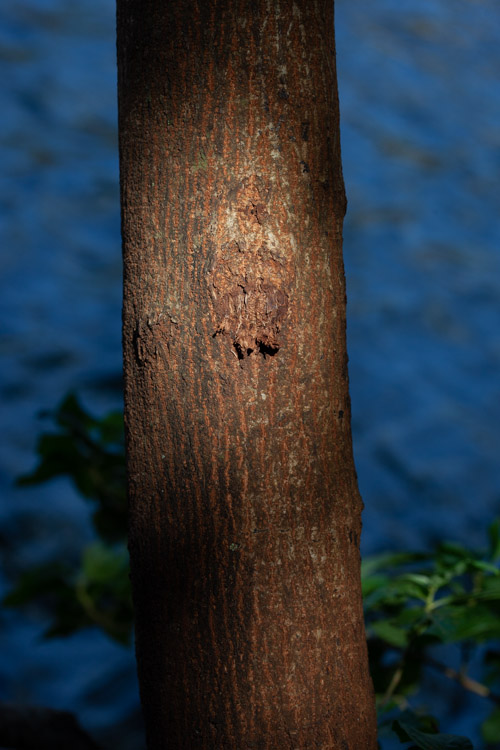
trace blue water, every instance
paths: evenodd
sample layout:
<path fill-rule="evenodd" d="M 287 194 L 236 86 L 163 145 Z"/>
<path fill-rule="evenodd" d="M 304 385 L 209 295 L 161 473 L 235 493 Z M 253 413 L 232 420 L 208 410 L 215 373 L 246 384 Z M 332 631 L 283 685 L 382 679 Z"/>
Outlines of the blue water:
<path fill-rule="evenodd" d="M 500 336 L 499 174 L 500 170 L 500 7 L 497 0 L 377 0 L 337 0 L 336 9 L 343 159 L 349 206 L 345 229 L 350 369 L 356 463 L 365 504 L 363 550 L 425 546 L 445 536 L 481 545 L 487 524 L 500 510 Z M 75 555 L 91 533 L 86 507 L 64 480 L 36 489 L 13 489 L 13 478 L 33 466 L 39 409 L 52 407 L 70 389 L 75 389 L 92 409 L 101 412 L 120 405 L 120 256 L 114 29 L 114 4 L 109 0 L 18 0 L 0 5 L 0 73 L 2 85 L 0 128 L 0 378 L 2 445 L 0 460 L 0 588 L 25 565 L 56 555 Z M 114 645 L 97 632 L 86 632 L 65 641 L 41 641 L 44 624 L 34 611 L 30 619 L 16 612 L 1 612 L 0 700 L 23 701 L 76 711 L 83 724 L 115 748 L 140 750 L 142 745 L 132 653 Z M 448 730 L 471 733 L 481 711 L 479 704 L 461 716 L 449 717 Z"/>
<path fill-rule="evenodd" d="M 347 2 L 337 2 L 338 51 L 344 166 L 349 203 L 345 232 L 345 253 L 348 287 L 350 375 L 354 417 L 355 450 L 360 484 L 366 504 L 364 549 L 424 543 L 445 534 L 479 543 L 487 521 L 500 511 L 500 463 L 498 453 L 500 414 L 500 226 L 499 221 L 500 123 L 500 6 L 494 1 L 475 3 L 465 0 L 419 2 Z"/>

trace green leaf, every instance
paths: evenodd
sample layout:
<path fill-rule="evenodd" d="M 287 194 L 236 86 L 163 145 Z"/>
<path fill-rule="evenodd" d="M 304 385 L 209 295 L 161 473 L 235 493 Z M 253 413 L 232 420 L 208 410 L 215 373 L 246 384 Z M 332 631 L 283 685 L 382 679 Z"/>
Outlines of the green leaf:
<path fill-rule="evenodd" d="M 494 577 L 488 577 L 483 579 L 481 588 L 479 591 L 475 591 L 473 595 L 475 599 L 479 599 L 487 601 L 493 601 L 500 600 L 500 576 L 496 576 Z"/>
<path fill-rule="evenodd" d="M 406 733 L 400 728 L 399 724 L 404 723 L 427 734 L 437 734 L 439 731 L 439 727 L 437 719 L 434 716 L 427 714 L 416 713 L 410 709 L 405 709 L 399 713 L 397 722 L 391 721 L 392 728 L 398 735 L 407 737 Z M 402 741 L 409 741 L 408 738 Z M 396 722 L 397 726 L 394 726 Z"/>
<path fill-rule="evenodd" d="M 481 730 L 482 735 L 485 742 L 493 744 L 498 743 L 500 736 L 500 707 L 497 707 L 482 725 Z"/>
<path fill-rule="evenodd" d="M 454 642 L 466 640 L 472 640 L 478 643 L 493 639 L 500 638 L 500 618 L 497 612 L 491 611 L 488 607 L 481 604 L 472 605 L 454 605 L 444 607 L 434 612 L 433 623 L 429 630 L 431 634 L 435 635 L 444 642 Z"/>
<path fill-rule="evenodd" d="M 396 553 L 387 553 L 380 555 L 371 556 L 363 559 L 361 568 L 362 572 L 362 579 L 382 570 L 386 571 L 390 570 L 394 572 L 398 568 L 429 560 L 429 554 L 417 552 L 398 552 Z"/>
<path fill-rule="evenodd" d="M 58 476 L 65 474 L 71 474 L 79 464 L 79 453 L 75 445 L 68 439 L 66 435 L 58 434 L 43 434 L 38 438 L 37 451 L 40 458 L 40 463 L 34 471 L 28 474 L 23 475 L 17 479 L 18 486 L 24 486 L 38 484 Z"/>
<path fill-rule="evenodd" d="M 461 560 L 468 560 L 471 556 L 471 552 L 460 544 L 452 541 L 443 541 L 438 545 L 435 556 L 437 562 L 441 565 L 448 567 L 452 566 Z"/>
<path fill-rule="evenodd" d="M 500 557 L 500 519 L 496 519 L 496 520 L 492 522 L 488 529 L 489 541 L 489 556 L 491 561 L 493 562 L 497 561 Z"/>
<path fill-rule="evenodd" d="M 391 645 L 400 648 L 405 648 L 408 642 L 408 636 L 406 631 L 400 627 L 396 626 L 388 620 L 380 620 L 370 624 L 370 630 L 374 632 L 377 636 Z"/>
<path fill-rule="evenodd" d="M 471 568 L 485 572 L 490 573 L 495 576 L 500 577 L 500 571 L 497 565 L 481 560 L 471 560 L 470 565 Z"/>
<path fill-rule="evenodd" d="M 432 580 L 430 576 L 421 574 L 413 573 L 408 573 L 403 575 L 400 580 L 414 583 L 420 587 L 424 588 L 424 589 L 428 588 Z"/>
<path fill-rule="evenodd" d="M 50 417 L 57 431 L 44 433 L 40 436 L 37 446 L 39 462 L 34 471 L 17 479 L 19 485 L 33 485 L 61 476 L 69 477 L 82 497 L 94 502 L 96 506 L 92 519 L 98 535 L 106 541 L 111 543 L 123 540 L 126 535 L 126 492 L 123 416 L 115 411 L 101 418 L 95 418 L 85 411 L 75 396 L 71 393 L 60 404 L 55 411 L 44 415 Z"/>
<path fill-rule="evenodd" d="M 103 443 L 110 445 L 117 444 L 115 445 L 123 446 L 124 440 L 124 426 L 123 413 L 120 411 L 112 411 L 102 418 L 97 424 L 100 440 Z"/>
<path fill-rule="evenodd" d="M 362 581 L 362 589 L 363 597 L 366 598 L 372 594 L 378 591 L 384 594 L 387 586 L 391 580 L 386 575 L 378 574 L 365 577 Z"/>
<path fill-rule="evenodd" d="M 86 547 L 83 554 L 82 565 L 82 571 L 87 580 L 91 582 L 102 583 L 108 582 L 120 577 L 123 573 L 128 571 L 128 555 L 125 547 L 117 548 L 108 547 L 101 543 L 97 542 Z"/>
<path fill-rule="evenodd" d="M 396 720 L 394 723 L 394 730 L 402 743 L 412 741 L 422 750 L 474 750 L 472 744 L 469 739 L 461 736 L 440 733 L 434 734 L 424 733 L 408 723 Z"/>
<path fill-rule="evenodd" d="M 430 582 L 427 578 L 428 583 L 423 583 L 422 581 L 423 577 L 407 575 L 406 574 L 393 581 L 388 591 L 392 591 L 405 599 L 412 599 L 425 600 L 428 592 Z"/>
<path fill-rule="evenodd" d="M 2 601 L 3 605 L 9 607 L 20 607 L 40 599 L 45 596 L 60 593 L 68 587 L 65 581 L 65 576 L 67 572 L 64 566 L 58 563 L 47 563 L 22 573 L 15 587 L 6 594 Z"/>
<path fill-rule="evenodd" d="M 88 627 L 92 623 L 78 602 L 69 570 L 57 563 L 47 563 L 22 574 L 15 588 L 7 594 L 3 601 L 4 606 L 21 607 L 29 605 L 35 605 L 44 612 L 45 616 L 50 620 L 50 624 L 44 634 L 46 638 L 66 636 L 84 627 Z"/>
<path fill-rule="evenodd" d="M 125 546 L 117 547 L 108 547 L 100 543 L 96 543 L 86 548 L 84 552 L 81 571 L 76 583 L 75 591 L 78 602 L 85 613 L 89 621 L 103 629 L 106 633 L 119 642 L 127 644 L 130 638 L 133 617 L 128 566 L 128 554 Z"/>

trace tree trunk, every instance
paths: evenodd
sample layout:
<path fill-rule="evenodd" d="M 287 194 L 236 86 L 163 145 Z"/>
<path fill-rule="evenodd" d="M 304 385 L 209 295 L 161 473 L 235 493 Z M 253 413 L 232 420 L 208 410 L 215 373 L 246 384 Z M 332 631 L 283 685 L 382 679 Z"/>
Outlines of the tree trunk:
<path fill-rule="evenodd" d="M 361 506 L 352 455 L 345 335 L 345 290 L 340 238 L 345 202 L 340 156 L 332 0 L 118 0 L 118 51 L 122 224 L 124 259 L 124 319 L 125 405 L 130 513 L 129 543 L 136 616 L 136 645 L 140 685 L 149 749 L 297 749 L 374 750 L 376 733 L 372 689 L 368 671 L 360 589 L 359 546 Z"/>

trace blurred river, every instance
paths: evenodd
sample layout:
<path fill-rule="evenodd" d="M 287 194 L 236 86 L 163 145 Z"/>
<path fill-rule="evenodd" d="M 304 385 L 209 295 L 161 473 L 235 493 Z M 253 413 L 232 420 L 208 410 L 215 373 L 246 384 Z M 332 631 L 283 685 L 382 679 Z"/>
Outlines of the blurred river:
<path fill-rule="evenodd" d="M 348 289 L 348 331 L 356 463 L 365 504 L 363 551 L 426 546 L 443 536 L 482 545 L 487 525 L 499 511 L 500 485 L 500 323 L 499 184 L 500 162 L 500 6 L 497 0 L 336 0 L 336 22 L 344 171 L 349 202 L 344 244 Z M 112 0 L 20 0 L 0 6 L 0 73 L 3 85 L 0 125 L 0 357 L 2 451 L 0 457 L 0 591 L 26 565 L 55 554 L 74 555 L 91 536 L 87 508 L 64 480 L 33 489 L 14 489 L 13 479 L 33 466 L 39 409 L 52 408 L 68 390 L 75 390 L 97 413 L 120 406 L 120 310 L 121 300 L 114 11 Z M 133 655 L 94 631 L 63 640 L 42 642 L 43 623 L 15 612 L 1 612 L 0 700 L 43 704 L 75 711 L 84 725 L 113 747 L 128 750 L 142 749 Z M 481 708 L 450 720 L 448 730 L 472 733 Z"/>

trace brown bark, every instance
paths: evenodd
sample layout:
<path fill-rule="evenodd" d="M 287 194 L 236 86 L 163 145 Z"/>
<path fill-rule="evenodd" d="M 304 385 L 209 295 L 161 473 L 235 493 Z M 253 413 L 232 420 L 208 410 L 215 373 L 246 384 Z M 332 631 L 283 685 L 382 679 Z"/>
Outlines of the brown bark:
<path fill-rule="evenodd" d="M 299 749 L 372 750 L 376 745 L 372 689 L 368 672 L 360 590 L 359 547 L 361 505 L 352 457 L 345 335 L 345 286 L 340 242 L 345 200 L 341 169 L 332 0 L 118 0 L 119 109 L 124 270 L 124 345 L 131 557 L 139 680 L 150 749 Z"/>

